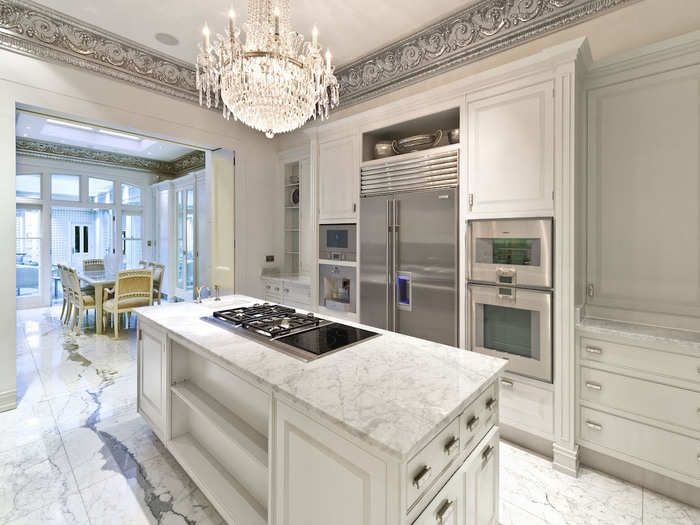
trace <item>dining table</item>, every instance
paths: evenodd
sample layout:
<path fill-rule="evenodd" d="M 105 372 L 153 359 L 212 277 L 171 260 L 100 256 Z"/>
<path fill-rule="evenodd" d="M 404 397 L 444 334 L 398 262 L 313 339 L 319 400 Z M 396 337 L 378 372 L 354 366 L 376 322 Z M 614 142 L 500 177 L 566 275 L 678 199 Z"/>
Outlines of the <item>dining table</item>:
<path fill-rule="evenodd" d="M 90 286 L 94 287 L 95 293 L 95 311 L 96 333 L 102 333 L 103 328 L 102 324 L 103 314 L 103 290 L 106 288 L 111 288 L 115 286 L 117 271 L 101 270 L 92 270 L 90 271 L 78 271 L 78 277 L 80 281 L 85 283 Z"/>

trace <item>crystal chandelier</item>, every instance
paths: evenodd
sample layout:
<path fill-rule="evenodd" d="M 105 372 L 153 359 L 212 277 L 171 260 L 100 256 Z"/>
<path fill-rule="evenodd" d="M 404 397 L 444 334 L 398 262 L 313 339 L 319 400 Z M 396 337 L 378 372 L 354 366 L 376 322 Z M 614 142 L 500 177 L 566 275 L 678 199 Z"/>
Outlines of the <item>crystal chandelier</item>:
<path fill-rule="evenodd" d="M 218 108 L 219 98 L 223 101 L 223 115 L 227 120 L 231 116 L 251 127 L 266 133 L 270 139 L 276 134 L 291 131 L 300 127 L 311 118 L 327 118 L 330 110 L 339 104 L 338 81 L 333 73 L 330 50 L 326 51 L 324 61 L 318 41 L 318 31 L 314 26 L 312 42 L 305 42 L 303 35 L 291 30 L 289 0 L 248 0 L 248 21 L 243 27 L 245 39 L 235 22 L 235 12 L 231 8 L 226 32 L 212 40 L 208 26 L 204 26 L 202 43 L 196 65 L 196 81 L 200 104 Z"/>

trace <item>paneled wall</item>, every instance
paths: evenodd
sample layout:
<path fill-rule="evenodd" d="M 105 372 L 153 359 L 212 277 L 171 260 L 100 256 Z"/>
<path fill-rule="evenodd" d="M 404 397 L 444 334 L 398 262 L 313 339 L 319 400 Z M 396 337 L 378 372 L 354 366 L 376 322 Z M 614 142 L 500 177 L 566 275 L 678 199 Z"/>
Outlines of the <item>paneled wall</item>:
<path fill-rule="evenodd" d="M 700 66 L 691 64 L 678 67 L 669 64 L 623 79 L 611 78 L 588 90 L 587 108 L 588 238 L 587 269 L 588 299 L 587 314 L 597 316 L 689 329 L 700 329 Z"/>

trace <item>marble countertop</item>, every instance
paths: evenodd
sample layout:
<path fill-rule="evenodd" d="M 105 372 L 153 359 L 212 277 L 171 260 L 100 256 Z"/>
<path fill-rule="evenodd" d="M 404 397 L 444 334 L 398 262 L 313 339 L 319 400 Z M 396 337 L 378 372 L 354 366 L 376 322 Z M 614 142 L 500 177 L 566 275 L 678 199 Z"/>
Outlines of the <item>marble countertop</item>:
<path fill-rule="evenodd" d="M 312 412 L 368 443 L 401 460 L 409 458 L 475 399 L 505 367 L 507 361 L 403 335 L 370 328 L 382 335 L 316 360 L 305 362 L 270 348 L 264 341 L 234 332 L 228 328 L 208 319 L 213 311 L 256 303 L 260 300 L 244 296 L 226 296 L 219 302 L 205 300 L 202 304 L 176 303 L 137 309 L 138 317 L 158 325 L 197 350 L 211 360 L 282 398 L 305 412 Z M 338 321 L 346 324 L 362 326 L 345 320 Z"/>
<path fill-rule="evenodd" d="M 646 342 L 650 344 L 658 343 L 662 344 L 669 343 L 680 346 L 686 349 L 700 352 L 700 332 L 682 330 L 603 319 L 591 318 L 584 318 L 577 324 L 576 328 L 587 333 L 606 336 L 619 336 L 636 339 L 643 343 Z"/>

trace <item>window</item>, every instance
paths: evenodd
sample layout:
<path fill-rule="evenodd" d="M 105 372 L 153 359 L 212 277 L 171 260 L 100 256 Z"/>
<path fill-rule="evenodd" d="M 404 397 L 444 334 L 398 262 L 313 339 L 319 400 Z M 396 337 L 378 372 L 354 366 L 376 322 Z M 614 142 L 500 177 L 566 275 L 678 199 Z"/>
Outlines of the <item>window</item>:
<path fill-rule="evenodd" d="M 24 198 L 41 199 L 41 174 L 18 174 L 16 177 L 16 198 Z"/>
<path fill-rule="evenodd" d="M 113 195 L 114 191 L 114 181 L 89 177 L 89 201 L 93 203 L 113 203 L 114 199 Z"/>
<path fill-rule="evenodd" d="M 126 184 L 122 184 L 122 205 L 141 205 L 141 189 L 138 187 Z"/>
<path fill-rule="evenodd" d="M 41 210 L 37 208 L 18 208 L 16 210 L 16 296 L 39 295 L 39 287 L 41 252 Z"/>
<path fill-rule="evenodd" d="M 51 196 L 52 200 L 71 201 L 80 201 L 80 176 L 76 175 L 63 175 L 53 174 L 51 177 Z"/>

